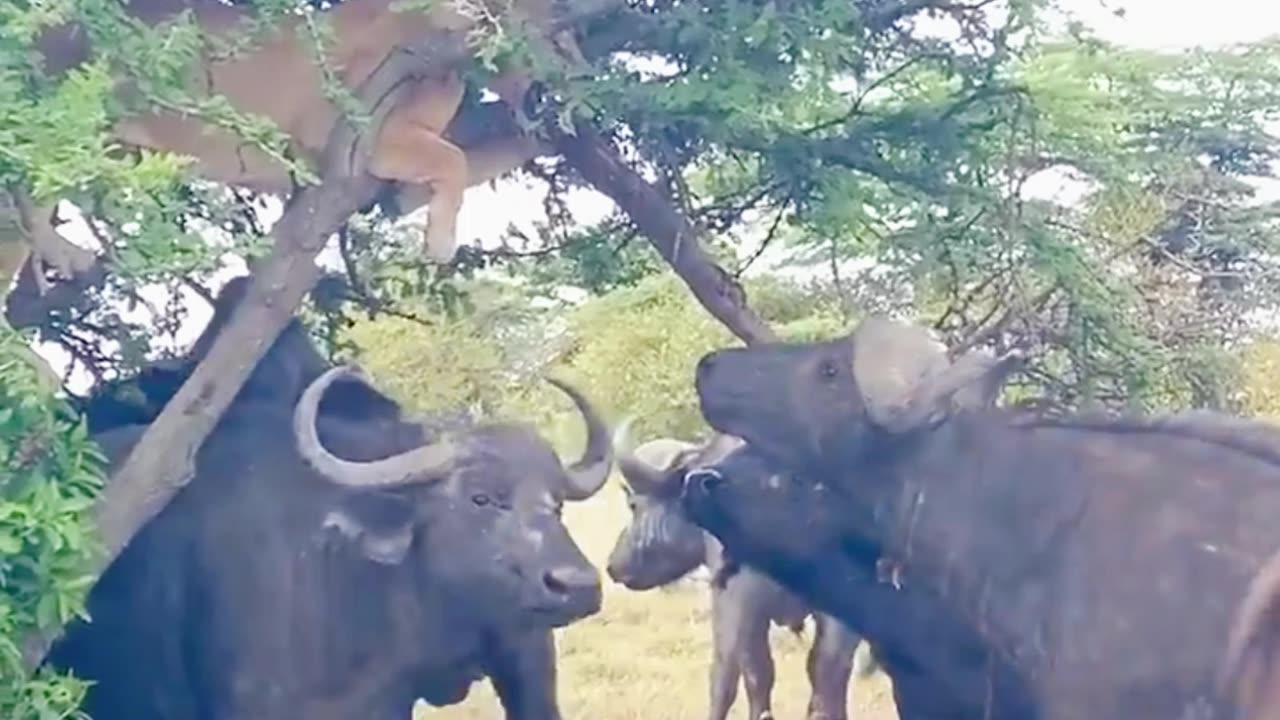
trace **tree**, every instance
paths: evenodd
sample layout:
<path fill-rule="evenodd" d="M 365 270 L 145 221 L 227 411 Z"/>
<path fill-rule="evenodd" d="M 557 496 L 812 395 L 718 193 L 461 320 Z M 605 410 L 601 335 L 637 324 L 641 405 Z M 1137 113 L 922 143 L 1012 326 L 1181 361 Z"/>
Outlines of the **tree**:
<path fill-rule="evenodd" d="M 8 189 L 10 214 L 4 218 L 6 268 L 15 269 L 14 257 L 27 260 L 18 278 L 27 290 L 8 297 L 7 312 L 40 324 L 63 308 L 81 302 L 87 288 L 102 285 L 107 264 L 118 274 L 131 270 L 122 257 L 147 249 L 152 234 L 170 240 L 170 248 L 196 247 L 180 220 L 191 217 L 174 186 L 176 165 L 171 157 L 143 154 L 129 158 L 108 151 L 109 130 L 121 112 L 114 90 L 117 77 L 128 78 L 135 94 L 154 106 L 188 112 L 237 134 L 274 157 L 288 160 L 279 130 L 236 112 L 221 98 L 193 99 L 184 80 L 201 47 L 216 55 L 257 40 L 252 23 L 242 38 L 207 38 L 188 16 L 153 27 L 111 5 L 72 1 L 56 7 L 7 7 L 0 80 L 4 99 L 14 101 L 2 129 L 10 142 L 0 163 L 0 179 Z M 96 508 L 95 519 L 106 549 L 97 569 L 109 563 L 190 477 L 197 448 L 318 277 L 313 262 L 329 236 L 354 212 L 377 199 L 378 183 L 354 163 L 366 125 L 344 112 L 330 136 L 318 169 L 291 165 L 305 180 L 317 169 L 322 182 L 296 191 L 272 231 L 273 245 L 256 269 L 246 300 L 237 307 L 228 324 L 113 477 Z M 372 129 L 375 135 L 390 104 L 384 100 L 405 92 L 402 79 L 415 72 L 456 65 L 471 56 L 460 28 L 431 33 L 415 47 L 398 48 L 357 88 L 356 99 L 373 110 Z M 106 253 L 99 259 L 59 237 L 39 209 L 69 193 L 107 222 L 112 232 L 97 232 Z M 92 40 L 89 59 L 54 78 L 44 76 L 35 49 L 44 29 L 72 20 Z M 552 35 L 606 5 L 584 0 L 563 15 L 562 25 L 542 29 Z M 294 8 L 291 3 L 260 4 L 259 18 L 269 24 Z M 52 303 L 48 267 L 64 276 L 60 302 Z M 42 659 L 45 642 L 32 642 L 27 660 L 32 666 Z M 312 32 L 319 60 L 323 70 L 323 38 Z M 36 311 L 13 301 L 35 297 Z M 62 136 L 66 129 L 82 131 L 83 137 Z"/>
<path fill-rule="evenodd" d="M 96 515 L 108 562 L 188 477 L 191 458 L 258 358 L 318 280 L 314 259 L 333 233 L 341 239 L 346 279 L 314 293 L 319 333 L 335 340 L 335 296 L 354 300 L 369 314 L 456 316 L 485 284 L 470 281 L 498 268 L 536 286 L 565 281 L 616 294 L 608 302 L 651 304 L 685 323 L 689 346 L 730 341 L 711 325 L 700 328 L 653 276 L 661 257 L 701 306 L 742 342 L 774 340 L 770 313 L 749 306 L 737 264 L 744 236 L 793 249 L 796 263 L 830 275 L 832 306 L 791 318 L 806 332 L 831 332 L 871 309 L 910 310 L 930 320 L 956 347 L 1025 345 L 1034 353 L 1023 391 L 1064 407 L 1225 403 L 1224 352 L 1250 329 L 1221 319 L 1273 305 L 1274 209 L 1252 203 L 1242 178 L 1269 173 L 1277 143 L 1263 129 L 1276 105 L 1277 46 L 1267 44 L 1180 57 L 1111 48 L 1083 33 L 1051 35 L 1038 0 L 963 3 L 950 0 L 719 0 L 702 3 L 573 0 L 553 27 L 523 31 L 503 17 L 485 17 L 470 36 L 448 33 L 422 39 L 417 54 L 401 53 L 355 94 L 368 107 L 406 73 L 456 64 L 475 81 L 450 132 L 460 139 L 518 131 L 508 108 L 475 97 L 497 66 L 522 62 L 540 82 L 525 103 L 548 153 L 525 169 L 546 183 L 551 245 L 524 252 L 464 252 L 450 268 L 432 268 L 408 257 L 387 229 L 398 189 L 381 187 L 349 160 L 382 119 L 341 123 L 313 183 L 297 190 L 268 234 L 249 195 L 194 180 L 171 155 L 117 153 L 106 130 L 124 111 L 112 93 L 114 76 L 132 76 L 143 103 L 190 105 L 179 79 L 202 42 L 190 21 L 151 30 L 129 20 L 115 3 L 62 0 L 0 9 L 0 175 L 11 200 L 0 227 L 0 264 L 19 279 L 6 303 L 6 319 L 64 345 L 106 379 L 154 356 L 154 330 L 123 321 L 118 301 L 139 299 L 145 283 L 200 289 L 223 250 L 252 261 L 254 279 L 246 301 L 108 487 Z M 41 252 L 73 277 L 49 277 L 11 262 L 19 228 L 33 229 L 22 208 L 58 198 L 73 200 L 103 246 L 89 259 L 44 231 Z M 30 51 L 41 28 L 67 20 L 83 23 L 100 42 L 89 61 L 63 76 L 46 77 Z M 569 231 L 564 194 L 584 185 L 606 194 L 619 208 L 603 227 Z M 1026 185 L 1048 168 L 1068 169 L 1090 183 L 1085 203 L 1067 207 L 1030 196 Z M 283 147 L 279 131 L 214 102 L 194 108 L 275 153 Z M 572 29 L 590 68 L 570 66 L 556 56 L 549 35 Z M 521 317 L 486 330 L 533 347 L 528 329 L 551 320 Z M 294 2 L 256 2 L 264 28 L 296 7 Z M 120 343 L 113 353 L 97 351 L 104 337 Z M 673 378 L 652 385 L 677 393 Z M 210 248 L 211 227 L 226 244 Z M 572 321 L 591 326 L 591 309 Z M 855 273 L 852 259 L 874 265 Z"/>
<path fill-rule="evenodd" d="M 1075 27 L 1068 37 L 1048 35 L 1035 2 L 1010 3 L 1007 14 L 989 12 L 985 4 L 927 3 L 723 3 L 654 13 L 648 56 L 659 69 L 592 77 L 580 92 L 598 120 L 638 154 L 676 204 L 722 242 L 754 231 L 760 245 L 787 243 L 795 263 L 829 275 L 851 303 L 861 308 L 919 315 L 959 349 L 976 345 L 1023 346 L 1033 358 L 1019 391 L 1059 407 L 1229 406 L 1234 347 L 1253 330 L 1247 318 L 1275 308 L 1276 206 L 1257 202 L 1249 179 L 1273 176 L 1278 140 L 1265 129 L 1275 119 L 1280 47 L 1273 42 L 1179 55 L 1111 47 Z M 1057 202 L 1030 191 L 1056 173 L 1084 187 L 1080 202 Z M 927 36 L 917 21 L 927 13 L 956 41 Z"/>

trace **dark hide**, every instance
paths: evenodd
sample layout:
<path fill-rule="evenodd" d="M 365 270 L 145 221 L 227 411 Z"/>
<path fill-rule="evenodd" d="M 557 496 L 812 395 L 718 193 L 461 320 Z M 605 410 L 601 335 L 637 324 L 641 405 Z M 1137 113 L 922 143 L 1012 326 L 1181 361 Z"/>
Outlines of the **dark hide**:
<path fill-rule="evenodd" d="M 818 608 L 843 620 L 872 643 L 884 671 L 892 678 L 898 716 L 903 720 L 1032 720 L 1037 716 L 1012 669 L 992 659 L 977 635 L 948 615 L 943 605 L 917 588 L 894 588 L 890 568 L 877 569 L 878 553 L 873 545 L 845 540 L 840 506 L 826 485 L 777 472 L 749 447 L 732 452 L 718 463 L 691 471 L 683 499 L 686 514 L 717 537 L 738 561 L 764 572 Z"/>
<path fill-rule="evenodd" d="M 1226 648 L 1231 622 L 1256 572 L 1280 541 L 1280 433 L 1261 424 L 1204 413 L 1162 418 L 1046 420 L 956 402 L 956 391 L 970 391 L 957 378 L 990 384 L 971 355 L 952 365 L 929 355 L 923 343 L 900 335 L 893 353 L 855 335 L 831 342 L 713 352 L 700 363 L 697 382 L 704 416 L 715 429 L 739 435 L 782 466 L 828 478 L 841 509 L 842 537 L 880 547 L 901 569 L 904 582 L 933 595 L 1024 677 L 1045 718 L 1103 720 L 1137 718 L 1231 718 L 1231 708 L 1215 689 L 1216 668 Z M 883 322 L 869 335 L 890 336 Z"/>
<path fill-rule="evenodd" d="M 776 675 L 768 638 L 771 623 L 800 632 L 808 615 L 813 615 L 816 629 L 806 664 L 811 690 L 807 720 L 846 720 L 847 690 L 860 638 L 828 614 L 817 613 L 764 574 L 747 567 L 729 571 L 732 564 L 718 541 L 691 522 L 679 503 L 684 474 L 691 467 L 713 462 L 731 448 L 723 442 L 698 446 L 665 438 L 639 447 L 630 459 L 619 459 L 625 476 L 631 519 L 616 540 L 607 565 L 609 577 L 630 589 L 640 591 L 671 584 L 702 566 L 711 571 L 711 607 L 713 651 L 709 685 L 709 720 L 725 720 L 736 699 L 740 677 L 745 687 L 750 720 L 772 719 L 771 695 Z M 686 449 L 667 458 L 662 450 Z M 869 675 L 874 666 L 861 672 Z"/>
<path fill-rule="evenodd" d="M 158 361 L 141 369 L 136 375 L 104 383 L 78 404 L 91 433 L 101 433 L 116 427 L 153 422 L 201 361 L 248 290 L 249 276 L 238 276 L 224 285 L 214 302 L 214 315 L 188 354 L 182 357 Z M 295 404 L 303 389 L 330 366 L 312 343 L 300 321 L 295 318 L 290 321 L 259 362 L 237 395 L 237 400 L 276 401 L 283 405 Z M 355 419 L 393 419 L 399 417 L 399 409 L 391 399 L 366 384 L 338 381 L 326 396 L 322 412 Z"/>
<path fill-rule="evenodd" d="M 202 720 L 232 718 L 334 720 L 405 717 L 417 696 L 437 705 L 460 702 L 477 679 L 491 677 L 509 719 L 558 720 L 552 629 L 598 612 L 600 580 L 558 519 L 566 494 L 566 471 L 548 444 L 522 424 L 476 427 L 457 436 L 469 451 L 444 475 L 379 489 L 337 485 L 301 459 L 293 427 L 293 407 L 275 398 L 234 402 L 198 453 L 196 476 L 155 519 L 146 525 L 92 589 L 88 608 L 94 622 L 72 624 L 47 661 L 95 682 L 84 708 L 97 720 Z M 350 418 L 376 416 L 383 405 L 335 408 L 326 393 L 316 422 L 320 443 L 337 457 L 363 463 L 422 446 L 429 432 L 396 416 L 380 420 Z M 128 425 L 95 437 L 117 467 L 145 428 Z M 329 387 L 349 403 L 377 392 L 339 381 Z"/>

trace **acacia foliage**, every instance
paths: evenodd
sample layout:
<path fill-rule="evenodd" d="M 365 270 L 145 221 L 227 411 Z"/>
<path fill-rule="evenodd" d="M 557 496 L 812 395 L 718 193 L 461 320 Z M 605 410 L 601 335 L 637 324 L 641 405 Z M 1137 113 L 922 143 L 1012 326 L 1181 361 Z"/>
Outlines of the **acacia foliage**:
<path fill-rule="evenodd" d="M 93 580 L 87 562 L 98 549 L 97 539 L 83 520 L 101 487 L 104 461 L 96 445 L 88 440 L 85 426 L 39 377 L 26 345 L 27 338 L 0 325 L 0 716 L 17 720 L 49 720 L 79 716 L 77 709 L 85 689 L 83 682 L 48 670 L 31 677 L 24 664 L 22 638 L 58 630 L 69 619 L 83 614 L 85 596 Z"/>
<path fill-rule="evenodd" d="M 1276 45 L 1177 55 L 1122 50 L 1083 35 L 1049 37 L 1040 0 L 710 0 L 634 0 L 626 13 L 583 32 L 593 72 L 549 78 L 560 114 L 595 126 L 629 152 L 675 207 L 693 218 L 723 261 L 743 242 L 786 243 L 815 274 L 831 274 L 831 300 L 776 302 L 761 284 L 748 284 L 760 312 L 790 332 L 833 335 L 866 310 L 884 308 L 921 315 L 959 344 L 1027 345 L 1034 353 L 1024 392 L 1064 404 L 1220 404 L 1229 396 L 1232 343 L 1248 334 L 1244 312 L 1274 306 L 1274 207 L 1254 204 L 1242 177 L 1270 174 L 1276 144 L 1263 125 L 1280 108 Z M 26 183 L 40 199 L 67 197 L 88 213 L 112 269 L 105 286 L 39 323 L 44 336 L 61 342 L 89 367 L 125 370 L 155 351 L 155 339 L 182 317 L 179 305 L 160 309 L 151 327 L 126 322 L 116 301 L 136 302 L 139 284 L 202 281 L 223 249 L 245 258 L 261 250 L 262 227 L 243 195 L 189 180 L 171 155 L 115 153 L 104 132 L 126 110 L 110 94 L 113 72 L 135 79 L 141 101 L 183 107 L 238 129 L 252 141 L 280 152 L 281 135 L 217 102 L 195 103 L 183 93 L 180 70 L 200 45 L 189 21 L 151 30 L 126 21 L 114 0 L 0 3 L 0 183 Z M 643 432 L 699 433 L 689 380 L 697 355 L 728 340 L 668 281 L 653 276 L 661 263 L 635 240 L 631 220 L 613 216 L 604 227 L 565 231 L 559 194 L 578 182 L 554 160 L 539 169 L 554 191 L 545 240 L 567 243 L 530 273 L 508 253 L 461 252 L 460 273 L 498 264 L 544 286 L 567 281 L 608 297 L 568 313 L 540 312 L 483 284 L 451 283 L 381 247 L 385 228 L 352 226 L 350 295 L 379 313 L 399 304 L 405 318 L 358 324 L 352 334 L 372 351 L 399 348 L 378 377 L 422 405 L 462 405 L 538 418 L 566 408 L 551 389 L 530 381 L 537 369 L 557 369 L 581 381 L 615 413 L 640 412 Z M 93 62 L 55 82 L 34 65 L 30 45 L 41 26 L 70 18 L 82 19 L 103 51 Z M 1091 182 L 1084 203 L 1070 208 L 1030 197 L 1025 188 L 1045 168 L 1066 169 Z M 267 22 L 291 8 L 290 0 L 256 2 Z M 875 261 L 876 275 L 848 270 L 850 260 Z M 213 251 L 200 235 L 212 228 L 223 244 Z M 442 293 L 446 307 L 421 300 Z M 104 336 L 120 344 L 101 354 Z M 335 324 L 317 330 L 333 341 Z"/>
<path fill-rule="evenodd" d="M 646 438 L 658 434 L 695 439 L 709 432 L 701 417 L 692 381 L 695 364 L 705 352 L 737 343 L 731 334 L 703 311 L 677 279 L 667 274 L 653 274 L 640 281 L 577 304 L 538 302 L 539 295 L 529 287 L 487 286 L 469 296 L 482 299 L 454 315 L 422 308 L 419 321 L 386 316 L 356 322 L 342 337 L 349 345 L 346 357 L 366 367 L 382 387 L 417 411 L 470 409 L 475 417 L 519 419 L 533 422 L 568 453 L 583 442 L 580 422 L 563 396 L 537 378 L 550 374 L 574 381 L 614 423 L 629 415 L 635 416 L 635 433 Z M 747 279 L 758 311 L 788 340 L 812 340 L 844 332 L 854 320 L 829 285 L 796 283 L 765 277 Z"/>
<path fill-rule="evenodd" d="M 1234 346 L 1254 332 L 1249 314 L 1277 307 L 1277 205 L 1260 201 L 1246 180 L 1274 177 L 1278 141 L 1268 130 L 1280 111 L 1280 44 L 1270 41 L 1216 50 L 1160 52 L 1113 47 L 1075 26 L 1048 26 L 1047 2 L 761 2 L 726 0 L 702 4 L 646 3 L 637 13 L 644 37 L 627 49 L 644 63 L 614 61 L 607 71 L 573 81 L 572 96 L 643 161 L 664 189 L 720 244 L 785 244 L 792 260 L 838 281 L 862 309 L 910 314 L 938 329 L 954 345 L 1023 346 L 1033 359 L 1020 380 L 1025 394 L 1043 397 L 1053 408 L 1230 406 Z M 627 224 L 612 217 L 605 227 L 576 236 L 590 248 L 558 278 L 601 288 L 597 236 L 614 224 L 613 247 L 624 247 Z M 1056 184 L 1055 173 L 1078 184 L 1079 198 L 1059 200 L 1035 190 Z M 615 281 L 634 282 L 633 262 Z"/>

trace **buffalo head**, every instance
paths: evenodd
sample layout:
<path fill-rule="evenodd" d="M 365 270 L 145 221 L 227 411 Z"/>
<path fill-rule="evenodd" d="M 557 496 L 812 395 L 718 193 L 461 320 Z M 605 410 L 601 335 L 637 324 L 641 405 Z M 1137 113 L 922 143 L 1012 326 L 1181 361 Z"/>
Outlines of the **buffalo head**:
<path fill-rule="evenodd" d="M 457 596 L 449 604 L 490 621 L 561 626 L 598 612 L 602 602 L 599 576 L 569 535 L 560 518 L 562 502 L 587 499 L 601 488 L 611 468 L 612 454 L 608 429 L 583 395 L 565 382 L 550 380 L 571 398 L 584 418 L 589 432 L 583 458 L 565 468 L 549 444 L 531 428 L 521 424 L 496 424 L 442 434 L 424 445 L 395 456 L 366 463 L 341 459 L 323 447 L 316 425 L 317 411 L 326 389 L 338 379 L 363 379 L 357 369 L 337 366 L 321 375 L 303 393 L 294 415 L 294 434 L 301 457 L 321 476 L 350 490 L 354 500 L 329 516 L 326 525 L 355 544 L 370 561 L 406 568 L 447 595 Z"/>
<path fill-rule="evenodd" d="M 704 532 L 686 518 L 680 506 L 680 494 L 685 471 L 697 463 L 712 462 L 736 440 L 722 436 L 704 446 L 669 438 L 657 438 L 632 449 L 629 434 L 630 421 L 619 426 L 614 442 L 619 468 L 624 478 L 631 518 L 618 537 L 608 559 L 607 572 L 613 580 L 633 590 L 646 590 L 673 582 L 692 571 L 706 560 L 707 544 Z"/>
<path fill-rule="evenodd" d="M 829 341 L 727 349 L 709 353 L 697 364 L 696 385 L 705 419 L 717 430 L 739 436 L 788 468 L 826 469 L 852 458 L 860 458 L 879 441 L 890 440 L 939 423 L 955 408 L 991 404 L 1008 374 L 1019 365 L 1020 356 L 1013 352 L 997 358 L 975 351 L 950 363 L 944 347 L 923 329 L 873 315 L 862 322 L 850 335 Z"/>
<path fill-rule="evenodd" d="M 839 502 L 833 502 L 825 485 L 779 471 L 750 446 L 744 446 L 716 461 L 688 466 L 681 493 L 681 509 L 684 515 L 717 537 L 736 558 L 779 577 L 814 572 L 823 564 L 831 566 L 839 559 L 846 559 L 841 547 L 843 532 Z M 873 553 L 862 559 L 868 570 L 876 558 Z"/>

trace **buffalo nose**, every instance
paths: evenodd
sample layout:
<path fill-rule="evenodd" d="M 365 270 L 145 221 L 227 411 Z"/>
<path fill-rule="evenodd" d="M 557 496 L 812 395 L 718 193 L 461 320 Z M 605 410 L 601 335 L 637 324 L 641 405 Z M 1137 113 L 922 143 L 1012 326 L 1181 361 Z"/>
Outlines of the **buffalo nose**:
<path fill-rule="evenodd" d="M 705 493 L 709 493 L 724 483 L 725 478 L 721 473 L 712 468 L 697 468 L 687 472 L 685 480 L 686 484 L 693 483 L 701 491 Z"/>
<path fill-rule="evenodd" d="M 623 568 L 613 562 L 609 562 L 606 566 L 606 573 L 613 582 L 618 583 L 625 583 L 627 576 Z"/>
<path fill-rule="evenodd" d="M 590 569 L 571 566 L 562 566 L 546 571 L 543 576 L 543 582 L 545 586 L 552 594 L 575 600 L 594 595 L 598 597 L 601 591 L 599 579 L 594 569 Z"/>

